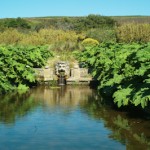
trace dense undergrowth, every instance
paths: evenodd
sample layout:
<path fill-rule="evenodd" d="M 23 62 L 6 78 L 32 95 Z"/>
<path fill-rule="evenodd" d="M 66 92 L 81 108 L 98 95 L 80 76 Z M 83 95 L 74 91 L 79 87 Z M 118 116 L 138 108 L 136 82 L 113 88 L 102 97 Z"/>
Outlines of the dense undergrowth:
<path fill-rule="evenodd" d="M 46 46 L 35 46 L 37 47 L 31 46 L 26 46 L 28 47 L 22 46 L 10 46 L 12 45 L 6 46 L 2 46 L 1 44 L 0 49 L 0 93 L 4 93 L 8 91 L 11 91 L 17 89 L 26 89 L 34 84 L 35 84 L 35 74 L 33 68 L 37 67 L 41 67 L 44 66 L 48 58 L 52 56 L 52 52 L 48 51 Z"/>
<path fill-rule="evenodd" d="M 124 106 L 132 104 L 136 106 L 141 105 L 143 109 L 147 105 L 150 100 L 150 44 L 130 44 L 108 43 L 101 43 L 101 44 L 95 47 L 86 47 L 86 48 L 82 53 L 78 52 L 75 53 L 79 61 L 87 63 L 89 68 L 91 68 L 93 77 L 99 81 L 99 90 L 105 95 L 109 96 L 113 98 L 115 103 L 117 103 L 118 107 Z"/>

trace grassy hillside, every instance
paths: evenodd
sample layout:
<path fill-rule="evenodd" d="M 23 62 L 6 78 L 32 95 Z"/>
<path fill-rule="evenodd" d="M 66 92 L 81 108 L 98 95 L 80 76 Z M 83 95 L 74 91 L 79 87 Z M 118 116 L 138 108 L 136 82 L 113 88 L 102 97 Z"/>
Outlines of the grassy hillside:
<path fill-rule="evenodd" d="M 150 23 L 150 16 L 112 16 L 114 17 L 110 17 L 112 18 L 118 22 L 119 24 L 126 23 L 136 22 L 137 23 Z"/>
<path fill-rule="evenodd" d="M 10 44 L 33 45 L 43 45 L 47 44 L 52 46 L 52 48 L 57 49 L 66 50 L 64 49 L 70 50 L 79 48 L 79 43 L 81 43 L 84 39 L 89 38 L 95 39 L 99 42 L 123 42 L 127 43 L 136 42 L 150 42 L 150 16 L 114 16 L 108 17 L 110 16 L 92 15 L 87 15 L 89 16 L 73 17 L 56 16 L 47 17 L 19 18 L 10 18 L 0 19 L 0 44 Z"/>
<path fill-rule="evenodd" d="M 86 30 L 90 28 L 97 28 L 107 26 L 111 27 L 115 25 L 113 24 L 121 25 L 127 23 L 150 23 L 150 16 L 108 16 L 94 15 L 91 15 L 87 16 L 76 16 L 72 17 L 68 16 L 49 16 L 41 17 L 23 18 L 6 18 L 0 19 L 0 31 L 2 31 L 6 28 L 4 27 L 9 27 L 18 28 L 17 23 L 18 25 L 18 21 L 21 25 L 21 28 L 19 25 L 19 28 L 34 30 L 39 31 L 37 30 L 48 28 L 52 28 L 66 30 L 70 30 L 81 31 L 79 32 Z"/>
<path fill-rule="evenodd" d="M 150 16 L 108 16 L 113 19 L 119 24 L 129 23 L 133 22 L 138 23 L 150 23 Z M 68 16 L 48 16 L 46 17 L 39 17 L 29 18 L 25 18 L 25 19 L 34 23 L 38 23 L 36 22 L 42 23 L 46 21 L 51 21 L 55 19 L 55 20 L 60 21 L 67 18 L 68 19 L 73 21 L 77 21 L 79 19 L 87 18 L 84 16 L 79 16 L 81 17 L 77 16 L 72 17 Z"/>

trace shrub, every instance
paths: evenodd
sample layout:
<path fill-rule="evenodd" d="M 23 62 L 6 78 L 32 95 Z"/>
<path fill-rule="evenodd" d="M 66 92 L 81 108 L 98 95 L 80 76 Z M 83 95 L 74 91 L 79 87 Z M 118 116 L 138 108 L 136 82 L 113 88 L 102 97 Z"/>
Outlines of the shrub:
<path fill-rule="evenodd" d="M 48 49 L 48 48 L 44 46 L 35 46 L 37 47 L 31 46 L 14 46 L 8 45 L 10 46 L 0 46 L 0 94 L 8 91 L 16 89 L 16 88 L 21 89 L 25 89 L 29 86 L 32 86 L 35 82 L 35 73 L 33 69 L 33 68 L 37 68 L 41 67 L 45 65 L 49 57 L 52 57 L 52 53 L 46 49 Z"/>
<path fill-rule="evenodd" d="M 150 42 L 150 24 L 141 24 L 131 23 L 127 23 L 129 24 L 124 24 L 116 28 L 116 34 L 118 43 L 119 42 L 124 42 L 128 43 L 135 42 L 142 42 L 147 43 L 145 42 Z"/>
<path fill-rule="evenodd" d="M 31 26 L 27 20 L 26 22 L 26 20 L 19 17 L 15 19 L 13 18 L 5 19 L 1 21 L 1 25 L 2 24 L 7 28 L 11 28 L 26 29 L 30 29 L 31 27 Z"/>
<path fill-rule="evenodd" d="M 98 28 L 94 29 L 91 29 L 89 30 L 85 33 L 87 37 L 95 39 L 99 41 L 100 42 L 115 42 L 116 40 L 115 30 L 111 28 Z"/>
<path fill-rule="evenodd" d="M 81 37 L 85 37 L 81 34 L 77 34 L 76 32 L 72 31 L 67 31 L 52 29 L 42 29 L 38 31 L 40 32 L 34 32 L 34 31 L 27 33 L 22 33 L 15 29 L 7 29 L 6 31 L 2 32 L 0 32 L 0 44 L 11 44 L 28 45 L 32 45 L 36 46 L 41 45 L 51 45 L 52 50 L 61 51 L 71 50 L 78 49 L 79 41 Z"/>
<path fill-rule="evenodd" d="M 15 29 L 9 29 L 5 30 L 5 31 L 0 33 L 0 44 L 16 44 L 20 42 L 24 37 L 23 38 L 23 34 L 22 34 Z"/>
<path fill-rule="evenodd" d="M 82 41 L 82 45 L 85 47 L 94 46 L 98 45 L 100 43 L 96 40 L 91 38 L 86 38 L 86 39 Z"/>
<path fill-rule="evenodd" d="M 150 48 L 150 44 L 132 44 L 110 43 L 101 43 L 100 45 L 90 48 L 86 48 L 84 51 L 80 52 L 76 52 L 76 56 L 80 62 L 82 62 L 86 63 L 91 70 L 93 76 L 99 83 L 99 87 L 98 87 L 101 93 L 106 96 L 109 97 L 113 98 L 115 103 L 119 106 L 118 107 L 130 105 L 139 106 L 141 105 L 142 108 L 146 107 L 149 104 L 150 100 Z"/>

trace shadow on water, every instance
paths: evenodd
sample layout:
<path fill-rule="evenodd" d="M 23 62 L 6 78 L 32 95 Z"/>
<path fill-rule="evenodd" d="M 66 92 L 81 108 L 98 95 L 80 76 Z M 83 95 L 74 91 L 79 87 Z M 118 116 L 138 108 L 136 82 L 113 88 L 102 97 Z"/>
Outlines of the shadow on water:
<path fill-rule="evenodd" d="M 61 111 L 66 115 L 68 115 L 74 111 L 74 110 L 79 109 L 83 114 L 92 119 L 96 121 L 102 121 L 105 128 L 107 128 L 110 132 L 108 138 L 113 140 L 118 141 L 123 145 L 125 145 L 127 150 L 142 149 L 146 149 L 150 148 L 150 119 L 144 119 L 126 111 L 121 111 L 114 109 L 113 105 L 108 105 L 107 102 L 100 97 L 95 90 L 90 89 L 89 87 L 83 86 L 63 86 L 59 89 L 50 89 L 50 87 L 42 86 L 33 89 L 26 93 L 21 95 L 19 94 L 13 94 L 0 97 L 0 123 L 5 125 L 14 124 L 21 118 L 35 111 L 39 107 L 45 111 L 55 112 L 57 107 Z M 114 149 L 116 148 L 111 148 Z"/>

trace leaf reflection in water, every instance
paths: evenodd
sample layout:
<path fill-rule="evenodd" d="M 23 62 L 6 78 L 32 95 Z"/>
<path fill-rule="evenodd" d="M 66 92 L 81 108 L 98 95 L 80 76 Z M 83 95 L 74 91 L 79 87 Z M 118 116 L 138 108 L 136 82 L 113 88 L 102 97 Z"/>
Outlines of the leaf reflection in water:
<path fill-rule="evenodd" d="M 37 134 L 43 131 L 41 134 L 49 137 L 48 133 L 47 135 L 48 129 L 51 134 L 53 133 L 55 136 L 55 138 L 61 136 L 54 133 L 64 132 L 60 129 L 67 129 L 66 125 L 70 124 L 73 126 L 69 126 L 69 131 L 65 132 L 65 138 L 71 138 L 66 136 L 72 133 L 75 135 L 89 135 L 89 131 L 92 136 L 97 135 L 95 141 L 101 139 L 101 134 L 102 136 L 107 129 L 107 134 L 102 139 L 106 137 L 111 140 L 123 144 L 121 145 L 126 145 L 126 149 L 148 149 L 150 146 L 150 121 L 139 118 L 132 117 L 125 112 L 117 110 L 117 111 L 103 99 L 101 98 L 95 90 L 93 90 L 86 86 L 64 86 L 58 89 L 51 89 L 47 86 L 38 86 L 40 87 L 34 88 L 27 92 L 22 94 L 17 93 L 13 93 L 5 96 L 1 96 L 0 105 L 0 128 L 2 124 L 7 125 L 5 126 L 17 124 L 18 120 L 23 118 L 27 116 L 32 120 L 36 118 L 30 118 L 30 115 L 41 119 L 36 122 L 40 124 L 35 124 L 31 121 L 28 126 L 29 132 L 31 133 L 30 127 L 33 131 L 33 134 Z M 81 133 L 79 134 L 77 130 L 73 131 L 70 129 L 80 129 L 80 125 L 78 123 L 80 120 L 81 126 L 84 125 L 84 130 L 80 131 Z M 44 124 L 44 128 L 39 125 Z M 92 123 L 90 124 L 85 124 L 85 122 Z M 103 132 L 101 128 L 106 129 Z M 58 122 L 62 120 L 60 119 L 65 119 L 61 122 Z M 51 126 L 56 123 L 56 126 Z M 97 133 L 97 130 L 102 132 Z M 21 130 L 25 127 L 21 127 Z M 87 128 L 91 126 L 93 128 Z M 91 137 L 87 137 L 88 140 Z M 50 120 L 53 119 L 53 122 Z M 36 137 L 40 137 L 41 135 Z M 89 143 L 93 141 L 87 142 Z M 26 121 L 22 122 L 25 123 Z M 74 138 L 78 139 L 77 137 Z M 101 127 L 98 126 L 101 125 Z"/>

